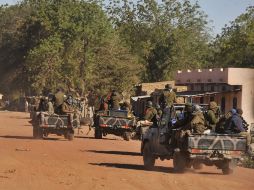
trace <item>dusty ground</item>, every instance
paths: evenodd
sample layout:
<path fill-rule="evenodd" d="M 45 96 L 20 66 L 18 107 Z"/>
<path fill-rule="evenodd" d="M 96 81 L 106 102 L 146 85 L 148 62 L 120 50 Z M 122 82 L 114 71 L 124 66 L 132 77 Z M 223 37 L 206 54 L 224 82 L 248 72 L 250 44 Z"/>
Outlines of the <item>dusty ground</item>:
<path fill-rule="evenodd" d="M 254 190 L 254 179 L 253 181 L 254 170 L 237 167 L 233 175 L 227 176 L 222 175 L 220 170 L 218 170 L 214 167 L 205 167 L 199 171 L 188 170 L 185 174 L 174 174 L 172 170 L 172 161 L 156 162 L 156 171 L 145 171 L 143 168 L 142 158 L 139 154 L 140 143 L 137 141 L 126 142 L 119 138 L 111 136 L 106 139 L 98 140 L 92 138 L 93 132 L 88 135 L 83 135 L 70 142 L 61 137 L 53 136 L 46 140 L 34 140 L 32 137 L 32 126 L 28 123 L 29 115 L 24 113 L 4 112 L 0 112 L 0 190 L 46 190 L 70 189 L 74 190 L 85 189 L 140 189 L 159 190 L 163 189 L 186 190 L 190 189 L 195 190 L 223 190 Z"/>

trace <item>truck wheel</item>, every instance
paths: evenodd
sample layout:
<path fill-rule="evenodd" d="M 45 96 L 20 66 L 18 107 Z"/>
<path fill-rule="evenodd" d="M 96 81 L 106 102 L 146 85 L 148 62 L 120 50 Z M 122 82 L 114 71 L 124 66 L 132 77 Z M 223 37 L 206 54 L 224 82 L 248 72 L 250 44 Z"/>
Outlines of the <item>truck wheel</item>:
<path fill-rule="evenodd" d="M 124 132 L 123 135 L 123 139 L 127 141 L 129 141 L 131 137 L 131 133 L 129 132 Z"/>
<path fill-rule="evenodd" d="M 231 166 L 231 161 L 225 161 L 222 166 L 222 173 L 225 175 L 229 175 L 233 173 L 233 170 Z"/>
<path fill-rule="evenodd" d="M 42 139 L 43 137 L 43 129 L 40 127 L 37 128 L 36 126 L 37 130 L 37 137 L 38 139 Z"/>
<path fill-rule="evenodd" d="M 223 167 L 222 172 L 224 175 L 229 175 L 233 173 L 233 169 L 229 168 L 224 168 Z"/>
<path fill-rule="evenodd" d="M 143 149 L 143 160 L 145 169 L 150 170 L 152 170 L 155 164 L 155 157 L 152 153 L 150 149 L 150 147 L 149 142 L 146 142 Z"/>
<path fill-rule="evenodd" d="M 34 126 L 33 127 L 33 138 L 38 138 L 38 128 Z"/>
<path fill-rule="evenodd" d="M 178 173 L 183 173 L 186 166 L 186 160 L 185 155 L 181 152 L 174 152 L 173 159 L 173 163 L 174 171 Z"/>
<path fill-rule="evenodd" d="M 98 139 L 102 139 L 102 132 L 100 128 L 95 127 L 95 138 Z"/>
<path fill-rule="evenodd" d="M 68 131 L 66 136 L 69 141 L 72 141 L 74 138 L 74 131 Z"/>
<path fill-rule="evenodd" d="M 199 170 L 203 168 L 203 167 L 202 163 L 198 162 L 199 161 L 194 161 L 193 163 L 193 167 L 195 170 Z"/>

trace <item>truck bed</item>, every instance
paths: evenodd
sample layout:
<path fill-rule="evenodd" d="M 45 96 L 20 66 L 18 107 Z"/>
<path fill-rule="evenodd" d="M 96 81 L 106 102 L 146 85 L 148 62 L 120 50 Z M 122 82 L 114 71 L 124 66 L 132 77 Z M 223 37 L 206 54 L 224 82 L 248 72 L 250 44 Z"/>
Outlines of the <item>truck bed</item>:
<path fill-rule="evenodd" d="M 100 116 L 99 121 L 99 125 L 102 127 L 115 127 L 126 128 L 135 126 L 135 121 L 133 119 L 129 118 L 122 118 L 110 116 Z"/>
<path fill-rule="evenodd" d="M 67 115 L 59 115 L 55 114 L 51 115 L 43 113 L 40 113 L 40 127 L 44 127 L 57 128 L 55 127 L 62 128 L 67 128 L 67 127 L 69 123 L 69 116 Z"/>
<path fill-rule="evenodd" d="M 211 150 L 217 150 L 236 151 L 245 151 L 246 149 L 246 137 L 238 136 L 240 135 L 224 134 L 226 135 L 218 134 L 194 134 L 188 137 L 188 147 L 192 149 Z"/>

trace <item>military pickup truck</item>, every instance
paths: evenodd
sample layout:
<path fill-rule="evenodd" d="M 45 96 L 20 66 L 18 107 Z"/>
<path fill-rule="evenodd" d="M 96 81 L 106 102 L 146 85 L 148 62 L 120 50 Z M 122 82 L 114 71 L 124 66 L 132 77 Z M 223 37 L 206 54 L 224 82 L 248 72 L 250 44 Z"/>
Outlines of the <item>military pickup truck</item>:
<path fill-rule="evenodd" d="M 100 111 L 95 114 L 94 119 L 95 137 L 96 139 L 100 139 L 108 134 L 112 134 L 114 135 L 123 137 L 123 139 L 129 141 L 135 131 L 136 123 L 135 117 L 128 117 L 128 113 L 127 111 L 119 110 L 108 110 L 104 111 Z"/>
<path fill-rule="evenodd" d="M 175 139 L 175 134 L 177 131 L 177 129 L 172 129 L 172 123 L 168 120 L 169 118 L 167 115 L 163 114 L 162 120 L 157 127 L 151 126 L 149 130 L 143 135 L 141 146 L 141 153 L 143 156 L 144 165 L 146 169 L 151 170 L 155 164 L 155 160 L 159 158 L 162 160 L 167 159 L 173 159 L 173 166 L 175 172 L 183 172 L 187 168 L 201 169 L 203 164 L 210 166 L 214 165 L 218 167 L 217 168 L 222 170 L 223 174 L 231 174 L 238 161 L 239 161 L 243 152 L 246 152 L 246 138 L 238 135 L 232 134 L 192 134 L 187 137 L 185 141 L 180 148 L 176 146 Z"/>
<path fill-rule="evenodd" d="M 59 136 L 64 135 L 65 138 L 69 140 L 73 140 L 74 138 L 74 128 L 80 127 L 80 124 L 79 119 L 75 119 L 75 116 L 72 122 L 70 116 L 71 115 L 60 115 L 54 114 L 50 115 L 46 112 L 35 112 L 32 119 L 33 131 L 33 137 L 36 138 L 41 138 L 48 137 L 49 134 L 55 134 Z"/>

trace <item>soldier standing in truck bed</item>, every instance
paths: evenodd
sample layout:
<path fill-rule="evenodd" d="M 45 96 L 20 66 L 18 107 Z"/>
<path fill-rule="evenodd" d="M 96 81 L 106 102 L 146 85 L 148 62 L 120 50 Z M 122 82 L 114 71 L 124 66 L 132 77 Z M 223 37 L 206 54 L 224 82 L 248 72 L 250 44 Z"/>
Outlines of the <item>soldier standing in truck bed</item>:
<path fill-rule="evenodd" d="M 171 84 L 166 84 L 162 94 L 159 99 L 159 102 L 162 108 L 163 109 L 167 107 L 170 108 L 172 108 L 174 102 L 175 104 L 176 102 L 176 93 L 173 91 L 172 86 Z"/>
<path fill-rule="evenodd" d="M 209 107 L 208 110 L 206 114 L 206 118 L 207 122 L 206 120 L 207 124 L 206 122 L 208 128 L 213 130 L 214 132 L 216 127 L 216 126 L 219 121 L 220 117 L 219 119 L 219 107 L 218 107 L 216 102 L 212 101 L 209 103 Z"/>
<path fill-rule="evenodd" d="M 62 105 L 64 102 L 64 94 L 62 89 L 60 88 L 59 88 L 54 96 L 53 100 L 55 109 L 55 113 L 60 114 L 62 109 Z"/>
<path fill-rule="evenodd" d="M 153 106 L 152 102 L 150 101 L 148 101 L 146 105 L 147 109 L 146 108 L 145 113 L 144 120 L 151 122 L 153 122 L 155 125 L 157 122 L 157 111 Z"/>
<path fill-rule="evenodd" d="M 120 106 L 121 96 L 114 90 L 113 89 L 110 97 L 110 98 L 108 102 L 110 109 L 117 110 L 121 109 L 120 108 Z"/>

